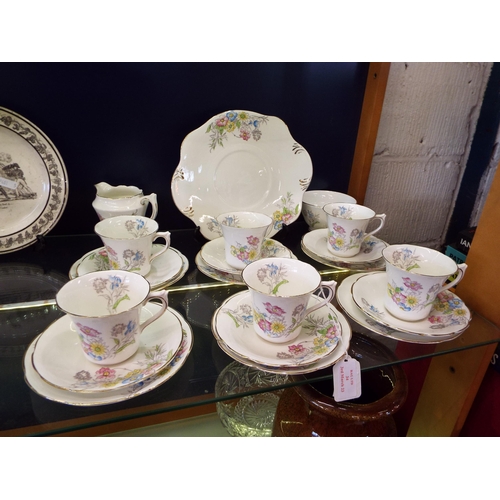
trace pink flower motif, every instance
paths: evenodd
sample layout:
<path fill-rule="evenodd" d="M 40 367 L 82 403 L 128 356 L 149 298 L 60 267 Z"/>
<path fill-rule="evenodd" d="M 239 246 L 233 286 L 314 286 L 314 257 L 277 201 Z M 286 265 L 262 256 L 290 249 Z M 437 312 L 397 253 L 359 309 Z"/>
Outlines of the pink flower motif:
<path fill-rule="evenodd" d="M 343 234 L 345 233 L 345 229 L 341 226 L 338 225 L 334 223 L 333 226 L 332 225 L 334 231 L 339 233 Z"/>
<path fill-rule="evenodd" d="M 85 335 L 89 337 L 97 337 L 101 335 L 102 334 L 98 331 L 94 329 L 84 325 L 77 323 L 77 325 L 81 332 Z"/>
<path fill-rule="evenodd" d="M 247 239 L 248 244 L 251 246 L 256 246 L 258 245 L 260 240 L 257 237 L 253 236 L 249 236 Z"/>
<path fill-rule="evenodd" d="M 216 126 L 224 128 L 228 122 L 229 121 L 227 117 L 224 117 L 217 120 L 216 121 Z"/>
<path fill-rule="evenodd" d="M 273 306 L 271 303 L 267 302 L 263 304 L 265 305 L 264 306 L 269 313 L 273 315 L 283 316 L 285 314 L 285 310 L 284 310 L 278 306 Z"/>
<path fill-rule="evenodd" d="M 300 345 L 292 345 L 288 347 L 289 352 L 293 354 L 300 354 L 304 352 L 305 350 L 305 349 L 302 345 L 298 344 Z"/>
<path fill-rule="evenodd" d="M 326 336 L 328 338 L 335 338 L 336 336 L 336 328 L 334 326 L 330 326 L 327 331 Z"/>
<path fill-rule="evenodd" d="M 430 323 L 435 324 L 441 323 L 443 322 L 443 318 L 439 316 L 429 316 L 428 319 Z"/>
<path fill-rule="evenodd" d="M 117 254 L 111 247 L 107 246 L 105 247 L 108 255 L 109 256 L 111 255 L 116 258 L 117 256 Z"/>
<path fill-rule="evenodd" d="M 270 331 L 271 329 L 271 323 L 268 321 L 264 319 L 260 319 L 258 322 L 258 326 L 264 331 Z"/>
<path fill-rule="evenodd" d="M 115 377 L 116 371 L 108 367 L 101 367 L 95 374 L 95 378 L 99 380 L 113 380 Z"/>
<path fill-rule="evenodd" d="M 413 291 L 418 291 L 422 289 L 423 288 L 421 284 L 416 281 L 410 280 L 412 279 L 408 277 L 404 277 L 406 278 L 403 278 L 404 285 L 408 288 Z"/>
<path fill-rule="evenodd" d="M 241 130 L 240 132 L 240 136 L 243 140 L 247 141 L 251 138 L 251 134 L 246 130 Z"/>

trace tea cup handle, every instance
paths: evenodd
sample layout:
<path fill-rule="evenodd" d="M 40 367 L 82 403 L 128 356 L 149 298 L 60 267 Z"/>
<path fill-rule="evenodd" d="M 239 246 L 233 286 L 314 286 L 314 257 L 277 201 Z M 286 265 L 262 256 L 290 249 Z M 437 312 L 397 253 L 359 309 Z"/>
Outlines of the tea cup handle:
<path fill-rule="evenodd" d="M 364 239 L 363 237 L 364 240 L 378 232 L 385 224 L 386 214 L 377 214 L 371 219 L 374 220 L 378 219 L 380 222 L 379 226 L 370 232 L 365 234 Z"/>
<path fill-rule="evenodd" d="M 157 195 L 154 193 L 151 194 L 143 197 L 140 202 L 142 205 L 146 205 L 149 201 L 151 203 L 152 213 L 150 217 L 151 219 L 155 219 L 156 216 L 158 212 Z"/>
<path fill-rule="evenodd" d="M 337 282 L 333 280 L 329 281 L 322 281 L 320 284 L 321 293 L 323 297 L 323 300 L 315 305 L 307 309 L 305 315 L 306 315 L 324 306 L 331 301 L 334 296 L 336 288 Z M 326 288 L 327 293 L 326 297 L 324 292 Z"/>
<path fill-rule="evenodd" d="M 467 264 L 464 263 L 457 265 L 458 269 L 458 274 L 454 280 L 447 284 L 443 286 L 440 290 L 440 292 L 450 289 L 461 281 L 467 268 Z"/>
<path fill-rule="evenodd" d="M 165 240 L 166 244 L 164 247 L 155 253 L 151 255 L 150 260 L 151 261 L 152 261 L 156 258 L 162 254 L 167 251 L 170 246 L 170 237 L 171 235 L 169 231 L 165 231 L 167 232 L 157 232 L 154 239 L 153 240 L 153 244 L 158 238 L 162 238 Z"/>
<path fill-rule="evenodd" d="M 154 314 L 140 325 L 141 329 L 141 332 L 150 324 L 161 316 L 166 310 L 168 306 L 168 290 L 162 290 L 160 291 L 150 292 L 145 300 L 144 299 L 143 305 L 149 302 L 153 299 L 159 299 L 161 303 L 160 306 L 160 310 Z"/>

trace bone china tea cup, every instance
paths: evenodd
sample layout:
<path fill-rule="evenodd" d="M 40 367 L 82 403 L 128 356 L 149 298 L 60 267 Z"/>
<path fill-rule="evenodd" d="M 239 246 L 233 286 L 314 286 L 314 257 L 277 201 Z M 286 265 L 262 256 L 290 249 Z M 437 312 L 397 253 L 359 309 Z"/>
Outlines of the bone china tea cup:
<path fill-rule="evenodd" d="M 382 251 L 386 266 L 387 286 L 387 293 L 385 294 L 384 305 L 388 312 L 399 319 L 409 321 L 417 321 L 427 318 L 432 308 L 434 302 L 439 293 L 453 287 L 463 278 L 467 265 L 462 263 L 458 265 L 449 257 L 433 249 L 411 245 L 390 245 Z M 446 280 L 457 273 L 457 275 L 453 280 L 445 285 Z"/>
<path fill-rule="evenodd" d="M 158 232 L 158 222 L 146 217 L 136 216 L 118 216 L 105 219 L 96 224 L 95 231 L 104 243 L 112 269 L 120 269 L 138 273 L 144 276 L 149 273 L 152 261 L 167 251 L 170 245 L 170 232 Z M 161 237 L 165 242 L 165 246 L 153 254 L 153 242 Z"/>
<path fill-rule="evenodd" d="M 149 195 L 144 195 L 142 190 L 138 187 L 121 185 L 117 186 L 112 186 L 105 182 L 101 182 L 95 185 L 96 189 L 96 196 L 92 203 L 92 205 L 100 220 L 111 217 L 122 215 L 134 215 L 145 216 L 148 205 L 151 204 L 152 212 L 150 218 L 155 219 L 158 211 L 157 196 L 154 192 Z"/>
<path fill-rule="evenodd" d="M 304 193 L 302 200 L 302 214 L 310 230 L 327 228 L 327 216 L 323 209 L 324 206 L 330 203 L 335 203 L 339 202 L 344 203 L 357 203 L 356 199 L 349 195 L 339 192 L 324 190 L 311 190 Z"/>
<path fill-rule="evenodd" d="M 157 319 L 166 311 L 168 304 L 166 291 L 151 292 L 149 282 L 140 275 L 126 271 L 116 271 L 110 270 L 92 272 L 68 282 L 59 291 L 56 296 L 56 305 L 64 312 L 68 314 L 79 337 L 83 353 L 88 360 L 99 365 L 107 365 L 116 364 L 124 361 L 136 353 L 140 344 L 140 334 L 150 324 Z M 152 299 L 160 300 L 160 310 L 141 323 L 140 316 L 142 307 Z"/>
<path fill-rule="evenodd" d="M 272 225 L 272 218 L 262 213 L 252 212 L 230 212 L 219 215 L 217 219 L 223 234 L 225 245 L 225 257 L 228 264 L 237 269 L 243 269 L 250 263 L 258 260 L 261 254 L 262 244 Z"/>
<path fill-rule="evenodd" d="M 292 258 L 265 258 L 248 265 L 242 272 L 243 281 L 249 287 L 253 309 L 253 323 L 255 332 L 265 340 L 275 343 L 282 343 L 291 341 L 299 336 L 303 321 L 307 314 L 326 305 L 334 296 L 336 285 L 336 281 L 321 281 L 321 277 L 317 270 L 311 265 Z M 307 306 L 312 294 L 320 288 L 323 298 L 316 304 L 308 308 Z"/>
<path fill-rule="evenodd" d="M 340 257 L 353 257 L 359 253 L 364 240 L 378 232 L 384 226 L 386 214 L 377 214 L 371 209 L 361 205 L 349 203 L 331 203 L 326 205 L 323 209 L 327 216 L 328 225 L 327 246 L 328 251 L 334 255 Z M 373 230 L 366 233 L 369 223 L 375 220 L 379 220 L 379 225 Z"/>

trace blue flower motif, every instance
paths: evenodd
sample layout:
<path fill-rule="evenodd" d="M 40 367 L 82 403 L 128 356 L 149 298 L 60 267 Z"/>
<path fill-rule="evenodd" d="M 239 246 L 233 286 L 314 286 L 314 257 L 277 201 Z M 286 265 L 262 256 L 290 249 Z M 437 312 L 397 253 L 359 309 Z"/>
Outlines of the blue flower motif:
<path fill-rule="evenodd" d="M 235 121 L 238 115 L 236 112 L 232 111 L 226 113 L 227 118 L 231 121 Z"/>
<path fill-rule="evenodd" d="M 109 277 L 111 288 L 112 290 L 118 288 L 122 283 L 122 279 L 118 276 L 111 276 Z"/>
<path fill-rule="evenodd" d="M 267 267 L 270 273 L 270 276 L 273 276 L 277 274 L 278 270 L 278 266 L 274 264 L 268 264 Z"/>
<path fill-rule="evenodd" d="M 126 335 L 136 330 L 136 324 L 132 320 L 128 322 L 126 329 L 124 333 L 124 335 Z"/>
<path fill-rule="evenodd" d="M 136 219 L 137 225 L 137 229 L 141 229 L 145 226 L 145 222 L 144 221 L 140 219 Z"/>

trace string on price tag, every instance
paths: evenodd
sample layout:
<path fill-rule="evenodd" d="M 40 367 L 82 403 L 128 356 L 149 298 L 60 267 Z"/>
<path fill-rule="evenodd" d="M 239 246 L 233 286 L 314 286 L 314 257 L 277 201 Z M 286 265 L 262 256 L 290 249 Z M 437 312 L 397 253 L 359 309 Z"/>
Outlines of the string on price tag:
<path fill-rule="evenodd" d="M 346 354 L 338 361 L 333 366 L 333 383 L 334 389 L 333 396 L 335 401 L 339 402 L 358 398 L 361 394 L 361 372 L 359 362 Z"/>

